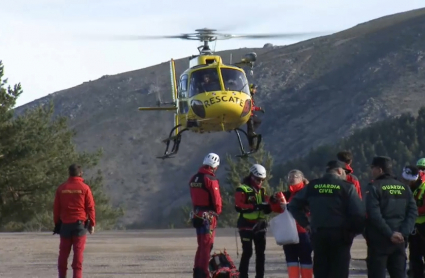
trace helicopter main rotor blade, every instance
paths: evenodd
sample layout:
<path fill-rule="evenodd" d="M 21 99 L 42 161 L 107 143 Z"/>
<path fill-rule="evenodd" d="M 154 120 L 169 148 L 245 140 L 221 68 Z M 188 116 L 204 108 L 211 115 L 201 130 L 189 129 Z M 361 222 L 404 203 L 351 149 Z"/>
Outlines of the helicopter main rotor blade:
<path fill-rule="evenodd" d="M 124 41 L 145 40 L 166 39 L 191 39 L 193 38 L 188 38 L 188 34 L 176 35 L 155 36 L 151 36 L 129 35 L 103 35 L 95 34 L 93 35 L 79 35 L 78 37 L 91 40 L 99 40 L 120 41 Z M 198 40 L 198 38 L 195 39 Z"/>
<path fill-rule="evenodd" d="M 214 34 L 217 35 L 218 39 L 229 39 L 238 38 L 253 39 L 274 38 L 296 38 L 310 36 L 314 36 L 327 35 L 331 32 L 307 32 L 303 33 L 285 33 L 265 34 L 243 34 L 239 35 L 225 34 Z"/>
<path fill-rule="evenodd" d="M 316 36 L 327 35 L 333 32 L 314 32 L 292 33 L 250 34 L 239 34 L 241 35 L 234 34 L 216 33 L 214 29 L 202 28 L 204 29 L 197 29 L 195 33 L 188 33 L 177 35 L 144 36 L 136 35 L 98 35 L 100 34 L 92 35 L 85 35 L 81 36 L 89 39 L 125 41 L 140 40 L 170 39 L 177 39 L 206 41 L 224 40 L 236 38 L 254 39 L 273 38 L 298 38 L 310 36 Z"/>

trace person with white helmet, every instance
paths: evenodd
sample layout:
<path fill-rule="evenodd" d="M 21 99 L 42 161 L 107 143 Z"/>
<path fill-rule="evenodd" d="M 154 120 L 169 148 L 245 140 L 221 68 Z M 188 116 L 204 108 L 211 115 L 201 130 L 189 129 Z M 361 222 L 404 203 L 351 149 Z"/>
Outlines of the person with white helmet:
<path fill-rule="evenodd" d="M 409 247 L 409 272 L 408 270 L 409 277 L 422 278 L 424 277 L 424 268 L 423 257 L 425 257 L 425 241 L 423 240 L 425 233 L 425 205 L 424 201 L 425 183 L 421 179 L 418 168 L 412 165 L 404 167 L 402 172 L 401 179 L 404 183 L 410 187 L 417 206 L 418 216 L 416 219 L 414 230 L 408 237 Z"/>
<path fill-rule="evenodd" d="M 236 188 L 235 197 L 235 208 L 239 215 L 237 225 L 241 239 L 243 251 L 239 266 L 240 278 L 247 278 L 248 274 L 249 262 L 253 252 L 252 243 L 254 242 L 256 254 L 256 278 L 264 278 L 266 235 L 266 231 L 267 223 L 264 216 L 272 212 L 271 205 L 268 203 L 269 199 L 262 185 L 267 176 L 265 168 L 259 164 L 253 164 L 249 170 L 249 175 L 243 179 L 242 184 Z"/>
<path fill-rule="evenodd" d="M 193 208 L 193 213 L 192 224 L 196 229 L 198 246 L 195 258 L 193 273 L 193 278 L 205 278 L 210 277 L 209 266 L 210 253 L 213 246 L 215 234 L 215 229 L 217 225 L 217 217 L 222 213 L 222 201 L 220 193 L 219 182 L 215 175 L 216 172 L 220 164 L 220 159 L 218 155 L 214 153 L 209 153 L 203 160 L 202 166 L 194 176 L 190 180 L 189 184 L 191 197 Z"/>
<path fill-rule="evenodd" d="M 419 174 L 421 178 L 422 182 L 425 182 L 425 158 L 422 158 L 417 161 L 416 166 L 419 170 Z"/>

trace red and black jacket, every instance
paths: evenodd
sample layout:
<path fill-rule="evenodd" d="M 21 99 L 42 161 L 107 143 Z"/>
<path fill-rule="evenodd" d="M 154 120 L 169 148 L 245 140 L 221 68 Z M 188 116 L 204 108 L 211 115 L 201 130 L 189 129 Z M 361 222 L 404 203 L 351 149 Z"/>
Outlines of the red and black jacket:
<path fill-rule="evenodd" d="M 252 112 L 256 111 L 260 111 L 261 109 L 261 107 L 255 106 L 254 95 L 251 94 L 251 116 L 252 116 L 255 114 Z"/>
<path fill-rule="evenodd" d="M 256 202 L 250 200 L 249 196 L 239 189 L 236 189 L 235 194 L 235 210 L 240 213 L 242 212 L 249 213 L 255 211 L 255 206 Z M 243 179 L 242 184 L 249 186 L 253 189 L 256 193 L 261 192 L 263 202 L 269 203 L 269 196 L 265 194 L 263 187 L 259 186 L 255 186 L 251 184 L 251 179 L 249 176 Z M 249 220 L 242 217 L 238 217 L 237 227 L 240 229 L 250 229 L 254 227 L 260 221 L 259 219 L 255 220 Z M 263 213 L 268 214 L 272 212 L 271 207 Z"/>
<path fill-rule="evenodd" d="M 346 180 L 354 185 L 359 196 L 361 200 L 362 199 L 362 195 L 361 188 L 358 178 L 353 174 L 353 170 L 349 164 L 346 164 L 347 174 Z"/>
<path fill-rule="evenodd" d="M 217 215 L 221 214 L 222 210 L 222 202 L 219 185 L 219 182 L 214 173 L 207 168 L 201 167 L 198 172 L 190 180 L 189 184 L 191 197 L 192 201 L 192 205 L 195 212 L 201 213 L 205 211 L 214 211 Z"/>
<path fill-rule="evenodd" d="M 289 190 L 283 193 L 285 198 L 287 200 L 288 204 L 296 194 L 305 187 L 305 183 L 303 182 L 301 182 L 301 183 L 289 186 Z M 306 230 L 300 225 L 296 221 L 297 231 L 300 233 L 306 233 Z M 309 216 L 309 212 L 306 208 L 306 215 Z"/>

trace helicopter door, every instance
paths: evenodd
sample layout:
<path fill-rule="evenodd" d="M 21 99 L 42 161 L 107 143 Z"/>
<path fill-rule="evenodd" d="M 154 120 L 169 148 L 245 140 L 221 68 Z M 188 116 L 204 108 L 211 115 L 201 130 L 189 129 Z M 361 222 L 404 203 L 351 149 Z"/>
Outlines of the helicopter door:
<path fill-rule="evenodd" d="M 180 110 L 179 113 L 183 113 L 183 114 L 187 113 L 189 109 L 188 105 L 187 94 L 188 96 L 187 91 L 188 75 L 186 74 L 184 75 L 182 75 L 179 81 L 178 92 L 179 102 L 179 106 Z"/>
<path fill-rule="evenodd" d="M 178 92 L 179 98 L 187 98 L 187 89 L 188 75 L 186 74 L 182 76 L 181 77 L 179 81 Z"/>

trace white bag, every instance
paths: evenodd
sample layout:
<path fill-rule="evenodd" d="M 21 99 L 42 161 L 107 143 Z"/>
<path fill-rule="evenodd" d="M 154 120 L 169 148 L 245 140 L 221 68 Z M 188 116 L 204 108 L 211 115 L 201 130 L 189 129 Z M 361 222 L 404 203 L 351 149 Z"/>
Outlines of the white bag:
<path fill-rule="evenodd" d="M 275 238 L 277 245 L 282 245 L 295 244 L 299 243 L 299 238 L 295 220 L 290 212 L 286 208 L 284 212 L 276 216 L 270 220 L 270 229 L 272 233 Z"/>

